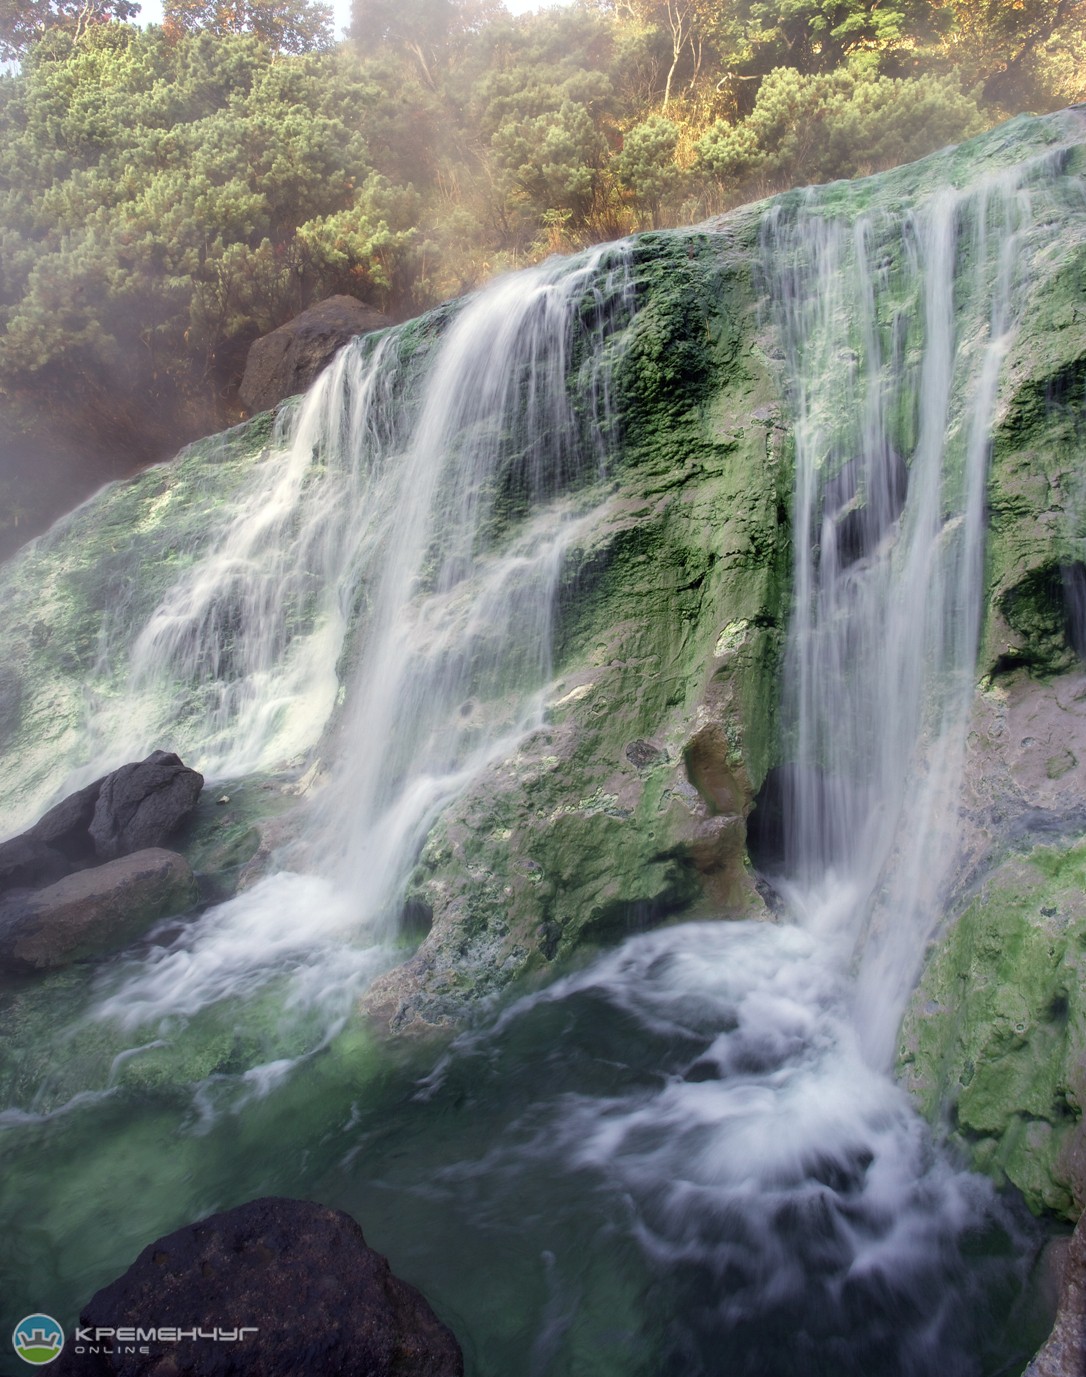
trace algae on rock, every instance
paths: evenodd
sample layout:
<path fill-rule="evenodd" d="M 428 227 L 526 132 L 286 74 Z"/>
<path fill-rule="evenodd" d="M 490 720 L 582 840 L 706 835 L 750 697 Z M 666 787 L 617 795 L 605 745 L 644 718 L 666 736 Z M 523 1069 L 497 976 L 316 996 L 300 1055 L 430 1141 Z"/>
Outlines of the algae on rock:
<path fill-rule="evenodd" d="M 1080 1118 L 1086 1098 L 1086 842 L 1079 840 L 1069 845 L 1035 847 L 1023 855 L 1012 855 L 989 874 L 929 963 L 902 1032 L 901 1062 L 906 1083 L 929 1118 L 948 1116 L 953 1135 L 979 1168 L 1018 1187 L 1034 1210 L 1048 1210 L 1075 1220 L 1086 1203 L 1086 1135 Z"/>

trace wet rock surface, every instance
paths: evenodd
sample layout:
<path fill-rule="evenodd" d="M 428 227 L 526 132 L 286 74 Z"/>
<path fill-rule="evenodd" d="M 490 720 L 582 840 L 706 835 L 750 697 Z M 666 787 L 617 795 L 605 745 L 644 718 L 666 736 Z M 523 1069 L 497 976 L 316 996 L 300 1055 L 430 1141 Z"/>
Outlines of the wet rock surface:
<path fill-rule="evenodd" d="M 1044 681 L 1020 669 L 997 677 L 975 699 L 960 812 L 959 846 L 945 929 L 930 952 L 902 1028 L 898 1063 L 906 1084 L 928 1117 L 948 1123 L 956 1142 L 977 1167 L 1021 1190 L 1032 1208 L 1075 1220 L 1086 1203 L 1086 1139 L 1080 1109 L 1086 1098 L 1086 782 L 1086 678 L 1080 670 Z"/>
<path fill-rule="evenodd" d="M 1062 1284 L 1056 1320 L 1051 1335 L 1025 1370 L 1022 1377 L 1081 1377 L 1086 1370 L 1086 1223 L 1080 1221 L 1072 1236 L 1064 1263 Z"/>
<path fill-rule="evenodd" d="M 107 1352 L 84 1352 L 71 1340 L 52 1371 L 77 1377 L 234 1377 L 463 1377 L 463 1359 L 456 1339 L 417 1290 L 391 1273 L 387 1260 L 367 1245 L 360 1226 L 345 1213 L 302 1200 L 262 1198 L 185 1227 L 150 1244 L 121 1278 L 100 1290 L 80 1312 L 81 1329 L 111 1329 L 163 1326 L 235 1337 L 158 1339 L 142 1344 L 106 1340 Z"/>
<path fill-rule="evenodd" d="M 96 856 L 105 861 L 146 848 L 160 846 L 190 813 L 195 806 L 203 785 L 203 776 L 184 765 L 177 755 L 157 750 L 144 761 L 123 766 L 102 779 L 89 829 Z"/>
<path fill-rule="evenodd" d="M 18 973 L 50 969 L 86 957 L 122 948 L 158 920 L 185 912 L 197 902 L 196 882 L 187 861 L 180 854 L 153 847 L 70 875 L 37 892 L 9 895 L 0 905 L 0 969 Z"/>

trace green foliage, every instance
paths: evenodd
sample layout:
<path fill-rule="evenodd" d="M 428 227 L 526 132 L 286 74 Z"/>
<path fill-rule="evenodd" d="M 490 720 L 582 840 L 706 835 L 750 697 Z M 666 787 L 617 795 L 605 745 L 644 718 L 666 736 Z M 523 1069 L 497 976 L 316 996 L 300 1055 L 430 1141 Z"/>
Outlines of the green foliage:
<path fill-rule="evenodd" d="M 985 122 L 975 100 L 962 93 L 954 76 L 897 79 L 840 69 L 826 76 L 803 76 L 793 68 L 777 68 L 761 84 L 752 114 L 736 125 L 717 120 L 697 143 L 698 166 L 723 184 L 745 186 L 759 181 L 778 185 L 801 180 L 816 182 L 863 174 L 913 159 L 978 132 Z"/>
<path fill-rule="evenodd" d="M 628 189 L 636 203 L 648 212 L 655 227 L 662 202 L 676 189 L 681 180 L 681 172 L 674 161 L 680 133 L 677 123 L 658 115 L 653 115 L 628 131 L 621 151 L 614 160 L 614 170 L 620 185 Z"/>
<path fill-rule="evenodd" d="M 717 31 L 720 46 L 729 45 L 755 71 L 765 72 L 786 65 L 804 74 L 832 72 L 858 55 L 865 57 L 869 71 L 893 68 L 920 38 L 928 38 L 936 22 L 937 7 L 922 0 L 740 0 Z"/>
<path fill-rule="evenodd" d="M 567 99 L 556 109 L 524 119 L 511 118 L 503 122 L 491 140 L 496 166 L 502 176 L 507 205 L 524 205 L 569 211 L 583 220 L 591 208 L 606 155 L 606 145 L 585 104 Z"/>
<path fill-rule="evenodd" d="M 332 7 L 321 0 L 163 0 L 164 27 L 173 34 L 205 32 L 221 36 L 251 33 L 274 52 L 301 53 L 330 48 L 333 42 Z"/>
<path fill-rule="evenodd" d="M 33 54 L 24 77 L 0 88 L 0 184 L 5 190 L 3 237 L 9 247 L 0 281 L 0 385 L 10 398 L 30 394 L 68 404 L 73 386 L 91 408 L 113 416 L 124 429 L 126 407 L 152 402 L 181 425 L 189 400 L 237 375 L 250 340 L 348 278 L 389 289 L 388 255 L 394 241 L 380 238 L 380 216 L 366 233 L 373 188 L 365 138 L 341 116 L 367 94 L 354 69 L 332 54 L 273 61 L 257 34 L 172 36 L 166 28 L 140 32 L 125 25 L 106 25 Z M 352 240 L 331 256 L 321 228 L 352 208 L 360 212 Z M 404 234 L 403 209 L 394 233 Z"/>
<path fill-rule="evenodd" d="M 115 19 L 131 13 L 133 0 L 0 0 L 0 41 L 22 66 L 0 80 L 0 389 L 10 428 L 40 434 L 42 417 L 61 417 L 109 451 L 144 458 L 238 417 L 234 398 L 249 342 L 328 292 L 350 292 L 402 317 L 539 256 L 662 224 L 687 223 L 769 189 L 876 170 L 977 131 L 1023 100 L 1047 108 L 1086 96 L 1086 0 L 737 0 L 726 8 L 701 0 L 594 0 L 513 17 L 492 0 L 356 0 L 351 44 L 330 48 L 330 14 L 323 0 L 166 0 L 164 25 L 141 32 Z"/>

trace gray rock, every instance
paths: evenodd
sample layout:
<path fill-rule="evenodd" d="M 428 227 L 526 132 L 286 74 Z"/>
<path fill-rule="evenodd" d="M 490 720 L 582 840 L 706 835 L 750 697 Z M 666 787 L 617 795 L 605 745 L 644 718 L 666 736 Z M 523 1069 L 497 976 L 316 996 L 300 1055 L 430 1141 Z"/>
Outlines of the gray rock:
<path fill-rule="evenodd" d="M 184 765 L 177 755 L 157 750 L 144 761 L 123 766 L 101 781 L 88 831 L 99 859 L 108 860 L 162 844 L 194 808 L 203 784 L 203 776 Z"/>
<path fill-rule="evenodd" d="M 417 1290 L 393 1275 L 385 1258 L 367 1245 L 360 1227 L 348 1214 L 309 1202 L 274 1197 L 259 1199 L 185 1227 L 150 1244 L 121 1278 L 99 1291 L 81 1311 L 80 1328 L 114 1330 L 157 1323 L 200 1332 L 206 1337 L 151 1340 L 142 1354 L 139 1345 L 103 1344 L 104 1352 L 80 1352 L 69 1342 L 52 1372 L 58 1374 L 142 1377 L 148 1373 L 219 1377 L 245 1373 L 267 1377 L 463 1377 L 463 1359 L 456 1339 Z M 242 1327 L 247 1332 L 227 1342 L 209 1336 L 221 1330 L 237 1334 Z"/>
<path fill-rule="evenodd" d="M 285 398 L 304 391 L 340 348 L 355 336 L 387 327 L 392 323 L 389 318 L 351 296 L 337 295 L 320 302 L 277 329 L 255 341 L 251 347 L 239 393 L 244 404 L 253 413 L 268 410 Z"/>
<path fill-rule="evenodd" d="M 122 948 L 157 920 L 184 912 L 197 901 L 197 885 L 187 861 L 179 854 L 161 849 L 148 849 L 66 877 L 37 892 L 10 896 L 0 907 L 0 967 L 17 972 L 51 969 L 84 957 Z"/>
<path fill-rule="evenodd" d="M 26 888 L 33 889 L 54 882 L 70 872 L 72 868 L 71 862 L 62 852 L 43 843 L 30 834 L 22 834 L 0 845 L 0 893 Z"/>
<path fill-rule="evenodd" d="M 45 813 L 27 834 L 37 841 L 60 851 L 77 864 L 90 864 L 95 858 L 94 847 L 89 835 L 89 829 L 102 785 L 107 776 L 68 796 Z"/>
<path fill-rule="evenodd" d="M 15 888 L 37 888 L 51 883 L 78 868 L 93 864 L 96 858 L 93 842 L 88 831 L 102 781 L 96 782 L 67 797 L 48 811 L 26 832 L 0 844 L 0 894 Z"/>
<path fill-rule="evenodd" d="M 1082 1377 L 1086 1370 L 1086 1227 L 1082 1216 L 1075 1229 L 1067 1253 L 1056 1320 L 1050 1336 L 1023 1373 L 1023 1377 Z"/>
<path fill-rule="evenodd" d="M 38 889 L 80 869 L 144 849 L 160 846 L 190 814 L 202 788 L 203 776 L 185 766 L 175 754 L 157 751 L 143 761 L 126 765 L 61 800 L 24 833 L 0 844 L 0 895 L 16 889 Z"/>

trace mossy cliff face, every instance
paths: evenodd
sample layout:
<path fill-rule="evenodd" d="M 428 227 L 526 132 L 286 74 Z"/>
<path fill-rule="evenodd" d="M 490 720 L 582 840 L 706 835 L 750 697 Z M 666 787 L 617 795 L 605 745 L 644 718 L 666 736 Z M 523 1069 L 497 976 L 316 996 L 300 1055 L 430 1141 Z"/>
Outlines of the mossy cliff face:
<path fill-rule="evenodd" d="M 405 928 L 433 927 L 418 956 L 377 988 L 368 1002 L 383 1027 L 446 1025 L 480 996 L 572 953 L 682 912 L 746 915 L 764 913 L 745 855 L 745 817 L 773 753 L 777 665 L 788 601 L 790 469 L 769 338 L 762 336 L 756 286 L 759 215 L 747 210 L 706 231 L 641 236 L 630 248 L 633 323 L 611 342 L 616 357 L 606 376 L 610 415 L 617 418 L 602 472 L 567 496 L 583 518 L 564 562 L 554 621 L 546 726 L 477 782 L 438 823 L 420 856 L 405 910 Z M 267 417 L 98 496 L 8 567 L 3 583 L 18 675 L 0 683 L 5 818 L 12 829 L 34 817 L 56 794 L 105 769 L 111 720 L 151 700 L 125 697 L 132 664 L 122 625 L 138 628 L 223 536 L 276 456 Z M 337 747 L 335 711 L 322 738 L 319 726 L 301 754 L 263 763 L 251 781 L 214 782 L 190 850 L 207 901 L 253 879 L 300 820 L 272 818 L 322 775 L 320 761 Z M 417 398 L 411 390 L 456 311 L 449 307 L 395 333 L 394 348 L 407 362 L 393 425 L 407 430 Z M 198 744 L 185 741 L 187 687 L 164 683 L 157 723 L 184 758 L 202 760 Z M 215 688 L 202 665 L 192 665 L 193 696 Z M 348 635 L 337 669 L 344 675 L 352 653 Z M 601 309 L 591 293 L 581 309 Z"/>
<path fill-rule="evenodd" d="M 1032 1208 L 1076 1218 L 1086 1203 L 1086 1136 L 1081 1119 L 1086 1085 L 1086 848 L 1086 678 L 1079 667 L 1047 678 L 1021 669 L 985 681 L 975 703 L 962 811 L 959 861 L 943 936 L 934 944 L 902 1029 L 899 1065 L 927 1116 L 944 1125 L 977 1166 L 1020 1188 Z"/>
<path fill-rule="evenodd" d="M 1020 1187 L 1032 1208 L 1076 1218 L 1086 1203 L 1086 1144 L 1081 1119 L 1086 1087 L 1086 1007 L 1083 1003 L 1086 922 L 1083 836 L 1086 831 L 1086 678 L 1083 673 L 1086 554 L 1086 248 L 1080 215 L 1048 248 L 1008 357 L 993 443 L 988 494 L 987 604 L 961 814 L 961 842 L 942 938 L 934 945 L 902 1030 L 900 1068 L 926 1113 L 948 1129 L 977 1166 Z M 1086 162 L 1081 144 L 1067 152 L 1060 174 L 1080 197 Z M 1063 122 L 1083 119 L 1068 111 Z"/>
<path fill-rule="evenodd" d="M 634 272 L 640 304 L 613 386 L 623 432 L 601 514 L 567 561 L 556 617 L 554 670 L 544 726 L 516 754 L 485 774 L 439 822 L 423 850 L 410 887 L 409 910 L 433 918 L 430 933 L 410 961 L 377 981 L 364 1004 L 381 1025 L 397 1030 L 455 1023 L 468 1003 L 585 946 L 607 943 L 681 912 L 733 916 L 765 914 L 746 856 L 744 821 L 773 755 L 777 671 L 788 601 L 788 444 L 775 397 L 778 385 L 760 337 L 753 283 L 757 222 L 750 214 L 729 220 L 719 232 L 643 236 L 634 246 Z"/>

